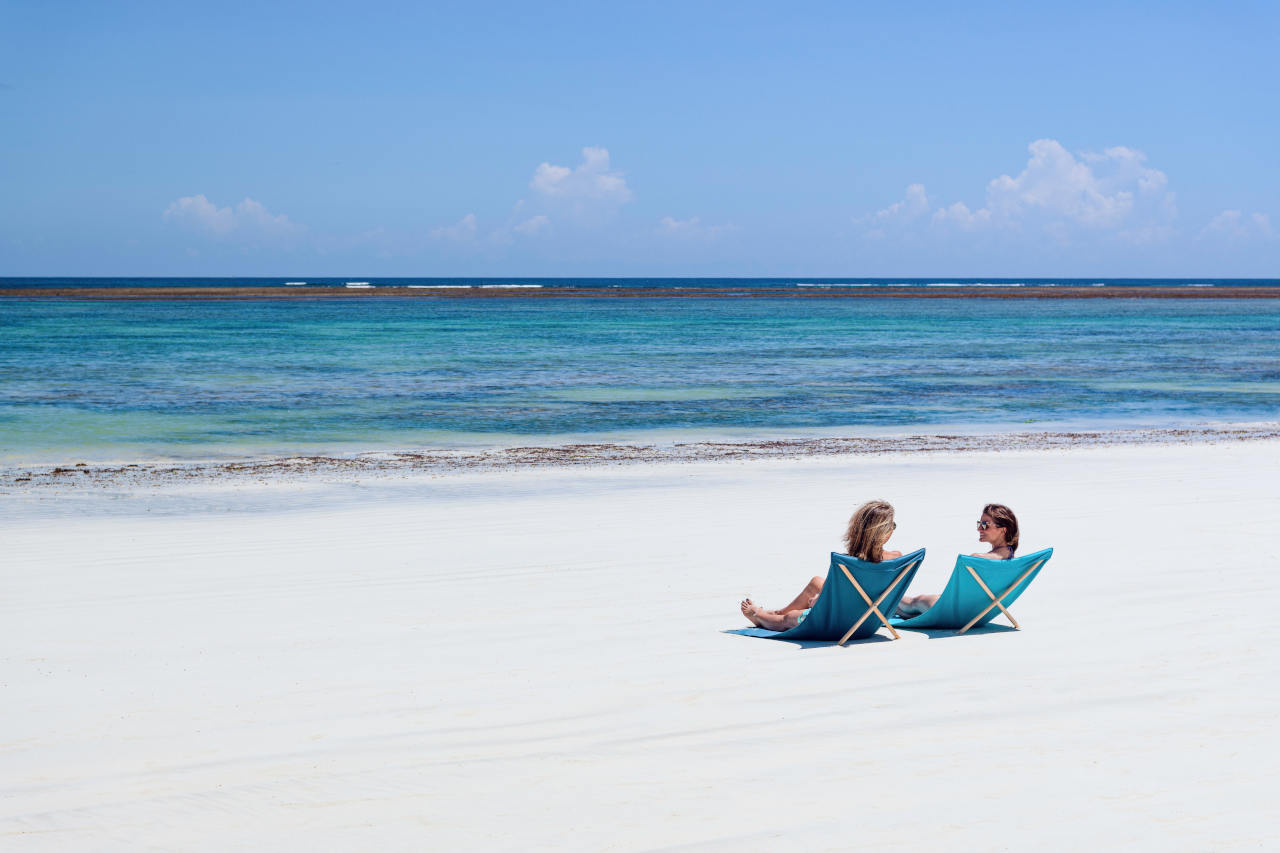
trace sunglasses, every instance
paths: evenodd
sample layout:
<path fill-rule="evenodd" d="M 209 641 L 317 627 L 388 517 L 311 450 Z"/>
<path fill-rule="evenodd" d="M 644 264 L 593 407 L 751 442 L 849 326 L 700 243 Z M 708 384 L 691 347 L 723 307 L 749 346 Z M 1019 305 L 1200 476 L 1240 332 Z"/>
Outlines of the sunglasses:
<path fill-rule="evenodd" d="M 977 530 L 987 530 L 992 526 L 992 522 L 984 521 L 976 521 Z"/>

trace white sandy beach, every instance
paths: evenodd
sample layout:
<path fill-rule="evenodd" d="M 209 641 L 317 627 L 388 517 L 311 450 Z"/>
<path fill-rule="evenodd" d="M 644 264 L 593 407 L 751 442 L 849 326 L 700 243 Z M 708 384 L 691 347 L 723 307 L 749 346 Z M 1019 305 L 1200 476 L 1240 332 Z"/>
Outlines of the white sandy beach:
<path fill-rule="evenodd" d="M 1280 612 L 1280 441 L 1231 444 L 770 460 L 389 478 L 322 489 L 290 485 L 140 487 L 130 498 L 86 496 L 74 517 L 33 491 L 1 495 L 0 674 L 0 848 L 8 851 L 574 849 L 1260 850 L 1280 847 L 1277 815 Z M 853 506 L 879 496 L 897 506 L 896 547 L 930 549 L 912 592 L 939 591 L 958 552 L 977 548 L 973 522 L 986 500 L 1011 504 L 1023 524 L 1022 552 L 1053 545 L 1056 556 L 1013 610 L 1024 630 L 1009 630 L 806 648 L 721 633 L 745 624 L 736 607 L 743 595 L 780 605 L 825 566 Z"/>

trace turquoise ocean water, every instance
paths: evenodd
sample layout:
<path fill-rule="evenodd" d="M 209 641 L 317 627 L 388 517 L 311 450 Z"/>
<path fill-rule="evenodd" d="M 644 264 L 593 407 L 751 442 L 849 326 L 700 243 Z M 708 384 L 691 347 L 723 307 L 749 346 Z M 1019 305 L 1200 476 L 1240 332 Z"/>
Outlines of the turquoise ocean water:
<path fill-rule="evenodd" d="M 1108 278 L 930 278 L 893 277 L 887 278 L 851 277 L 719 278 L 554 278 L 520 277 L 456 278 L 446 277 L 380 278 L 358 277 L 361 282 L 375 286 L 464 287 L 513 287 L 600 289 L 678 289 L 690 287 L 747 291 L 765 289 L 844 287 L 943 287 L 962 286 L 1012 287 L 1033 286 L 1066 287 L 1221 287 L 1280 287 L 1280 279 L 1234 279 L 1212 278 L 1173 279 Z M 109 278 L 45 277 L 34 278 L 0 277 L 0 289 L 104 288 L 109 289 L 177 286 L 192 287 L 270 287 L 303 286 L 312 288 L 341 287 L 354 280 L 347 277 L 270 277 L 208 278 L 140 277 Z"/>
<path fill-rule="evenodd" d="M 258 302 L 152 302 L 7 301 L 0 304 L 0 462 L 214 457 L 591 440 L 831 435 L 1123 427 L 1280 420 L 1280 300 L 1154 299 L 1149 300 L 637 299 L 417 300 Z"/>

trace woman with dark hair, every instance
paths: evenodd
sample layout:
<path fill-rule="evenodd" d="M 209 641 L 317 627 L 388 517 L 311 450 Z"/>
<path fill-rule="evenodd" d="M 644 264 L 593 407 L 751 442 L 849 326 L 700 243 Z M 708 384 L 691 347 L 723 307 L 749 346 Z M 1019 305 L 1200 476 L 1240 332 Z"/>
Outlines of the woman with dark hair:
<path fill-rule="evenodd" d="M 859 507 L 850 518 L 844 537 L 845 553 L 867 562 L 880 562 L 901 557 L 901 552 L 885 550 L 884 546 L 896 527 L 893 507 L 885 501 L 870 501 Z M 796 627 L 806 617 L 822 591 L 825 577 L 814 576 L 802 591 L 790 604 L 776 610 L 767 610 L 756 605 L 749 599 L 744 599 L 740 605 L 742 613 L 756 626 L 770 630 L 781 631 Z"/>
<path fill-rule="evenodd" d="M 1012 559 L 1019 543 L 1019 527 L 1016 517 L 1010 508 L 1001 504 L 987 504 L 983 509 L 982 514 L 978 523 L 979 541 L 990 545 L 990 552 L 970 555 L 990 559 Z"/>
<path fill-rule="evenodd" d="M 989 546 L 989 551 L 969 555 L 975 557 L 994 560 L 1008 560 L 1013 558 L 1019 542 L 1019 526 L 1013 511 L 1005 505 L 992 503 L 984 506 L 977 527 L 979 541 Z M 938 594 L 923 594 L 914 596 L 905 596 L 898 605 L 897 614 L 904 616 L 913 616 L 926 612 L 938 599 Z"/>

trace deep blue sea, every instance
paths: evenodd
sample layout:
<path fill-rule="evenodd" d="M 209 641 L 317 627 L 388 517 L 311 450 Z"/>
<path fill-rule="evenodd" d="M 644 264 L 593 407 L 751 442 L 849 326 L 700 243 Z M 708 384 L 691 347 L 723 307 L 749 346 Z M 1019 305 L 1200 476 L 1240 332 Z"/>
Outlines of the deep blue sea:
<path fill-rule="evenodd" d="M 937 432 L 1096 428 L 1280 420 L 1280 300 L 1180 299 L 865 299 L 412 299 L 256 302 L 167 302 L 0 301 L 0 462 L 184 458 L 559 442 L 572 439 L 661 441 L 731 437 L 847 436 Z"/>
<path fill-rule="evenodd" d="M 453 278 L 445 277 L 392 278 L 350 277 L 299 277 L 268 277 L 202 278 L 160 277 L 104 278 L 0 278 L 0 289 L 41 288 L 127 288 L 189 286 L 210 287 L 343 287 L 356 282 L 376 286 L 480 288 L 490 287 L 680 289 L 696 287 L 735 290 L 818 287 L 938 287 L 965 286 L 1017 287 L 1023 286 L 1100 287 L 1112 286 L 1213 287 L 1280 287 L 1280 279 L 1239 279 L 1205 278 L 1169 279 L 1106 278 L 918 278 L 901 277 L 881 278 L 806 277 L 778 278 L 549 278 L 527 277 Z"/>

